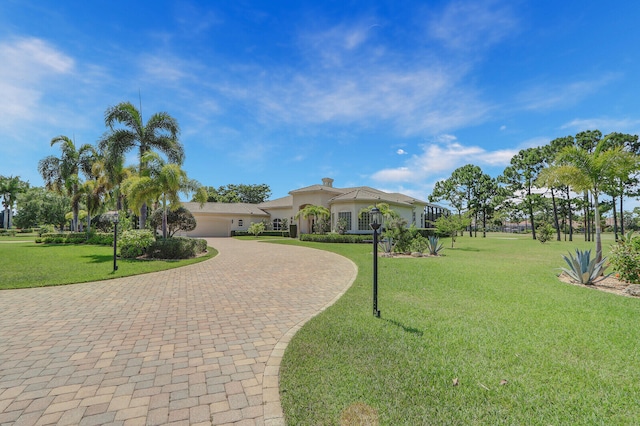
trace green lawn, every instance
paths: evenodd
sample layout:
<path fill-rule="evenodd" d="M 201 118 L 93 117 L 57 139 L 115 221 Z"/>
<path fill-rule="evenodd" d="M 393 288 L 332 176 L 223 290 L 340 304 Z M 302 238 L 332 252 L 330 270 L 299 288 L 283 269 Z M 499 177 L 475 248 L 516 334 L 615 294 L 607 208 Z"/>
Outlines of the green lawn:
<path fill-rule="evenodd" d="M 582 241 L 538 243 L 525 236 L 494 234 L 487 239 L 460 237 L 454 250 L 446 249 L 442 258 L 379 259 L 379 305 L 381 320 L 371 314 L 372 246 L 308 243 L 303 245 L 334 251 L 355 261 L 360 272 L 353 286 L 336 304 L 303 326 L 288 346 L 281 367 L 280 391 L 287 424 L 323 425 L 340 424 L 342 411 L 359 402 L 376 411 L 381 425 L 496 425 L 637 424 L 640 417 L 640 326 L 640 300 L 561 283 L 556 276 L 563 261 L 560 254 L 594 245 Z M 607 249 L 612 240 L 609 235 L 603 244 Z"/>
<path fill-rule="evenodd" d="M 2 262 L 0 269 L 0 289 L 9 289 L 57 285 L 102 280 L 170 269 L 202 261 L 214 256 L 217 252 L 209 246 L 207 255 L 198 258 L 178 261 L 151 261 L 118 259 L 118 271 L 113 272 L 113 248 L 108 246 L 86 245 L 59 245 L 37 244 L 28 241 L 23 243 L 5 242 L 10 240 L 0 239 L 0 258 Z"/>

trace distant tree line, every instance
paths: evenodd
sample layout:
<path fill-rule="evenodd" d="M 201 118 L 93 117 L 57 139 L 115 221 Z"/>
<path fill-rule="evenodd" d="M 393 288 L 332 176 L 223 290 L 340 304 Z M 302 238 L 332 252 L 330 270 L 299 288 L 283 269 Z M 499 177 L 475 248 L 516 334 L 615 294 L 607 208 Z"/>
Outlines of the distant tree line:
<path fill-rule="evenodd" d="M 605 136 L 598 130 L 590 130 L 552 140 L 547 145 L 520 150 L 513 158 L 500 176 L 493 178 L 482 171 L 480 167 L 469 164 L 455 170 L 449 178 L 437 182 L 429 199 L 432 203 L 445 201 L 454 209 L 454 214 L 471 218 L 471 224 L 467 228 L 470 235 L 476 235 L 479 227 L 484 234 L 488 228 L 502 225 L 507 222 L 518 224 L 525 221 L 529 224 L 533 240 L 537 238 L 536 231 L 538 226 L 550 224 L 554 229 L 557 240 L 561 240 L 562 231 L 572 240 L 575 227 L 584 232 L 584 239 L 590 241 L 595 240 L 597 257 L 601 257 L 602 252 L 600 235 L 602 228 L 602 214 L 610 211 L 613 219 L 613 230 L 616 239 L 630 227 L 637 228 L 640 211 L 624 212 L 624 199 L 640 196 L 638 176 L 640 172 L 640 145 L 637 135 L 626 134 L 614 132 Z"/>

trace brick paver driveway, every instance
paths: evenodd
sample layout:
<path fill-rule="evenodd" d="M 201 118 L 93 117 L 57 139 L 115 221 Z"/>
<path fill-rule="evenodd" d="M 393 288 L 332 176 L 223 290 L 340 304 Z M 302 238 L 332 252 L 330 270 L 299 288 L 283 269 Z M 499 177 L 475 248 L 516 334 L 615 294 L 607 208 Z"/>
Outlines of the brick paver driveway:
<path fill-rule="evenodd" d="M 277 385 L 279 362 L 287 342 L 300 325 L 333 301 L 351 284 L 357 272 L 353 262 L 334 254 L 305 248 L 230 239 L 213 239 L 208 242 L 221 252 L 216 258 L 194 265 L 167 271 L 108 281 L 46 288 L 0 291 L 0 424 L 32 425 L 177 424 L 266 424 L 283 424 Z"/>

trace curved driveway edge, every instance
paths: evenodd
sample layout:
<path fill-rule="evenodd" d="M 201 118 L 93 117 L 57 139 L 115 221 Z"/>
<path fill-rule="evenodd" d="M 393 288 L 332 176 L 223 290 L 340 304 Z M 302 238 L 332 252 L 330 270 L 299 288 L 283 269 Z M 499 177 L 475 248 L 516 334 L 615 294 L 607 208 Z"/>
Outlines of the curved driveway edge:
<path fill-rule="evenodd" d="M 236 424 L 247 425 L 284 425 L 278 390 L 278 376 L 281 357 L 289 340 L 304 323 L 338 298 L 354 281 L 358 271 L 351 261 L 333 253 L 301 247 L 224 239 L 210 239 L 209 244 L 221 252 L 211 260 L 172 270 L 107 281 L 56 287 L 0 291 L 0 424 L 45 425 L 163 424 L 206 425 Z"/>

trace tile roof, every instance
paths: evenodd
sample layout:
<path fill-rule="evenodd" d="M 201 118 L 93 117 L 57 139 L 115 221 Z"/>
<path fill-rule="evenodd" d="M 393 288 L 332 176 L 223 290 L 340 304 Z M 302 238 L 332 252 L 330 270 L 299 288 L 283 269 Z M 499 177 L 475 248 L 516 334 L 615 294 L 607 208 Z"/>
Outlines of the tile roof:
<path fill-rule="evenodd" d="M 262 210 L 256 204 L 242 203 L 223 203 L 211 202 L 205 203 L 201 208 L 199 203 L 195 202 L 184 202 L 182 205 L 193 213 L 198 212 L 208 213 L 229 214 L 246 215 L 269 216 L 269 214 Z"/>
<path fill-rule="evenodd" d="M 281 208 L 292 207 L 293 203 L 293 197 L 290 195 L 283 197 L 277 199 L 271 200 L 258 204 L 259 208 L 263 209 L 270 208 Z"/>

